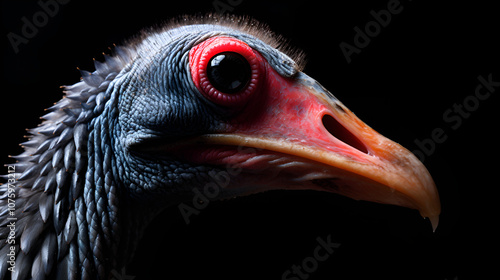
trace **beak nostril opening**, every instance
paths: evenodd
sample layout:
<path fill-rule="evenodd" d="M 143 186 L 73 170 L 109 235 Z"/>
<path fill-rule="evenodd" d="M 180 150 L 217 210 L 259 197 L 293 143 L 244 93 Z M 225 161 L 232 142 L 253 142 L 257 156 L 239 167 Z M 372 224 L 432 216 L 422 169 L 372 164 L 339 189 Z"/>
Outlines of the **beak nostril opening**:
<path fill-rule="evenodd" d="M 327 131 L 333 136 L 339 140 L 352 147 L 368 155 L 368 151 L 366 147 L 360 140 L 341 124 L 333 117 L 329 115 L 323 115 L 322 122 Z"/>

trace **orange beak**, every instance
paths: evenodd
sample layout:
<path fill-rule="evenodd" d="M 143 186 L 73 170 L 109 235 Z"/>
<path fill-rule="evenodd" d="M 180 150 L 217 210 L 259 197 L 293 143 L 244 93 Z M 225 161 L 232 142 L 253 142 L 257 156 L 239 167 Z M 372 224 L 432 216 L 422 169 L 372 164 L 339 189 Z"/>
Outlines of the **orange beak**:
<path fill-rule="evenodd" d="M 408 150 L 378 133 L 359 119 L 329 92 L 313 79 L 302 73 L 292 78 L 284 78 L 271 69 L 268 69 L 267 81 L 260 92 L 260 96 L 249 103 L 237 117 L 230 122 L 227 132 L 215 134 L 207 134 L 196 138 L 198 143 L 256 148 L 292 157 L 296 161 L 307 163 L 308 172 L 302 171 L 293 180 L 300 183 L 278 187 L 288 189 L 312 189 L 337 193 L 354 199 L 401 206 L 419 210 L 422 216 L 430 219 L 433 229 L 437 228 L 440 211 L 440 201 L 436 187 L 429 173 L 422 163 Z"/>

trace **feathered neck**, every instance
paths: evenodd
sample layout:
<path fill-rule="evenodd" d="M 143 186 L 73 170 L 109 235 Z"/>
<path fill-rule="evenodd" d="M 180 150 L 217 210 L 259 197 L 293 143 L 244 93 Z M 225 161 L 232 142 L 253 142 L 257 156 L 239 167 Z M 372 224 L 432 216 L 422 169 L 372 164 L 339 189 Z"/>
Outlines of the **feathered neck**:
<path fill-rule="evenodd" d="M 92 275 L 97 272 L 101 277 L 110 272 L 104 269 L 103 255 L 95 251 L 104 250 L 104 246 L 110 247 L 113 254 L 118 255 L 118 249 L 115 241 L 111 242 L 113 231 L 117 230 L 115 197 L 116 191 L 113 186 L 108 167 L 97 166 L 93 163 L 98 160 L 105 165 L 110 155 L 101 149 L 101 143 L 96 143 L 95 139 L 110 141 L 101 132 L 104 124 L 96 122 L 97 117 L 105 112 L 105 104 L 110 98 L 109 85 L 136 56 L 135 49 L 115 47 L 115 56 L 104 56 L 105 62 L 95 61 L 95 72 L 81 71 L 81 81 L 71 86 L 63 86 L 65 97 L 53 105 L 42 118 L 43 122 L 38 127 L 28 130 L 29 140 L 21 144 L 25 151 L 17 156 L 11 156 L 18 161 L 10 165 L 15 171 L 14 175 L 17 181 L 10 185 L 15 187 L 15 208 L 13 215 L 8 211 L 7 184 L 0 186 L 0 222 L 0 250 L 1 254 L 0 279 L 4 279 L 7 269 L 4 251 L 10 250 L 10 244 L 14 246 L 16 254 L 16 266 L 12 275 L 12 279 L 23 279 L 40 275 L 58 275 L 68 279 L 76 275 L 83 278 L 85 273 Z M 9 235 L 7 215 L 16 218 L 15 236 Z M 109 208 L 99 212 L 103 206 Z M 95 132 L 98 126 L 100 132 Z"/>
<path fill-rule="evenodd" d="M 81 71 L 82 81 L 70 86 L 63 86 L 65 97 L 49 108 L 39 127 L 28 130 L 29 140 L 21 144 L 25 150 L 21 155 L 13 156 L 18 162 L 11 165 L 15 170 L 15 191 L 16 207 L 13 215 L 16 219 L 16 231 L 13 239 L 16 258 L 16 267 L 12 279 L 23 279 L 57 275 L 61 279 L 93 279 L 97 275 L 102 279 L 108 278 L 111 268 L 120 269 L 126 263 L 128 255 L 124 253 L 134 248 L 136 239 L 140 234 L 141 223 L 146 223 L 148 217 L 140 216 L 141 220 L 130 213 L 142 211 L 141 206 L 130 203 L 125 207 L 118 207 L 118 203 L 127 203 L 120 196 L 120 183 L 115 176 L 124 170 L 116 170 L 114 155 L 120 147 L 109 133 L 109 127 L 117 128 L 116 119 L 117 109 L 111 105 L 118 100 L 112 86 L 136 63 L 142 63 L 141 58 L 156 53 L 173 40 L 182 39 L 186 33 L 203 31 L 206 35 L 213 31 L 217 34 L 224 30 L 237 30 L 254 35 L 273 47 L 286 48 L 283 40 L 274 36 L 265 28 L 251 20 L 237 17 L 221 18 L 210 15 L 204 18 L 183 18 L 155 32 L 146 32 L 126 48 L 115 47 L 115 56 L 106 56 L 103 63 L 95 61 L 95 72 Z M 8 184 L 0 186 L 0 280 L 7 274 L 7 254 L 10 249 L 6 244 L 10 231 L 7 225 L 10 212 L 8 205 Z M 127 218 L 128 234 L 121 235 L 120 222 Z M 301 52 L 291 51 L 291 55 L 297 60 L 301 60 Z M 281 71 L 291 71 L 292 67 L 284 67 Z M 153 212 L 149 201 L 147 212 Z M 213 27 L 219 25 L 225 28 Z"/>

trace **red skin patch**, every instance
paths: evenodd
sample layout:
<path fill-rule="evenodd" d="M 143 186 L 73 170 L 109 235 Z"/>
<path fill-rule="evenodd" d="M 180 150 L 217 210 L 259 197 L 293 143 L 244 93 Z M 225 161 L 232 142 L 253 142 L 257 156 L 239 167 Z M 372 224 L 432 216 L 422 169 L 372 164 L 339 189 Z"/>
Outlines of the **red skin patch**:
<path fill-rule="evenodd" d="M 209 100 L 219 105 L 235 109 L 234 117 L 228 124 L 227 130 L 223 133 L 237 133 L 243 135 L 271 138 L 281 141 L 294 142 L 317 147 L 363 161 L 359 151 L 332 136 L 325 128 L 322 122 L 322 117 L 327 114 L 333 115 L 329 105 L 315 95 L 308 92 L 304 85 L 298 83 L 292 78 L 283 77 L 273 69 L 261 55 L 243 42 L 231 37 L 219 36 L 208 39 L 192 48 L 189 54 L 190 60 L 190 67 L 193 81 L 198 90 Z M 220 92 L 211 86 L 206 74 L 206 70 L 209 60 L 217 54 L 228 51 L 235 52 L 246 58 L 252 68 L 252 77 L 248 86 L 236 94 L 228 94 Z M 201 148 L 191 147 L 190 151 L 183 151 L 181 155 L 195 162 L 202 162 L 216 164 L 224 164 L 241 162 L 249 159 L 253 154 L 242 154 L 233 146 L 222 147 L 214 145 L 210 147 L 205 146 Z"/>

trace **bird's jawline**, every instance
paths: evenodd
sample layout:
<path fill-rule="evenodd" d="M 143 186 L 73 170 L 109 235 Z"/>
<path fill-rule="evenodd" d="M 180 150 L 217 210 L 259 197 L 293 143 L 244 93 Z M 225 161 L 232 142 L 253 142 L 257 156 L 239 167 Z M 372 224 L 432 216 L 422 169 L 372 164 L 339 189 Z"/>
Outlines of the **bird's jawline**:
<path fill-rule="evenodd" d="M 312 189 L 336 193 L 339 188 L 339 177 L 325 164 L 293 155 L 261 148 L 256 148 L 251 146 L 210 143 L 199 137 L 189 137 L 181 140 L 161 139 L 162 138 L 148 139 L 140 144 L 132 147 L 135 154 L 172 159 L 194 164 L 209 164 L 223 168 L 242 169 L 244 173 L 265 175 L 267 173 L 279 173 L 284 172 L 290 178 L 290 182 L 303 183 L 307 181 L 310 182 L 309 186 L 303 189 Z"/>
<path fill-rule="evenodd" d="M 227 165 L 232 162 L 224 162 L 224 159 L 239 154 L 242 161 L 242 157 L 248 159 L 256 156 L 271 155 L 291 158 L 298 158 L 296 156 L 285 154 L 271 150 L 244 145 L 237 145 L 222 143 L 215 143 L 205 140 L 208 139 L 198 136 L 187 137 L 172 139 L 159 137 L 155 138 L 145 139 L 135 144 L 130 146 L 129 151 L 137 155 L 144 155 L 156 157 L 169 158 L 198 164 L 202 163 L 204 164 L 208 163 L 216 165 Z"/>

